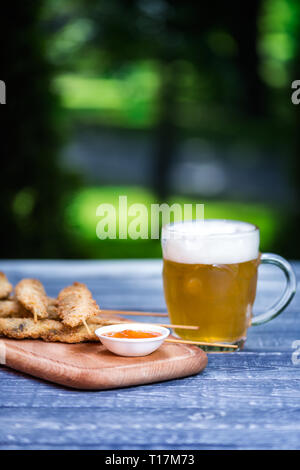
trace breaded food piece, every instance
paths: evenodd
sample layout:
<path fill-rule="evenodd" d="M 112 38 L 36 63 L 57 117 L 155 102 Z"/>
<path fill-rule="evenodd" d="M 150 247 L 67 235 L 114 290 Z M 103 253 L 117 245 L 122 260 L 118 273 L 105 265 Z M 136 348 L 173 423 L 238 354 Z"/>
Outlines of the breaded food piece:
<path fill-rule="evenodd" d="M 99 324 L 94 324 L 88 323 L 89 328 L 92 334 L 90 335 L 85 326 L 81 325 L 73 328 L 66 326 L 61 322 L 55 322 L 57 325 L 53 328 L 49 329 L 46 333 L 41 336 L 41 339 L 48 342 L 60 342 L 72 344 L 76 343 L 85 342 L 95 342 L 99 341 L 98 337 L 94 333 L 97 328 L 99 328 Z"/>
<path fill-rule="evenodd" d="M 10 284 L 6 276 L 3 272 L 0 272 L 0 299 L 6 299 L 12 291 L 13 289 L 13 287 L 11 283 Z"/>
<path fill-rule="evenodd" d="M 41 320 L 35 323 L 32 318 L 0 318 L 0 334 L 9 338 L 20 339 L 24 339 L 28 338 L 33 339 L 38 339 L 50 329 L 56 327 L 56 324 L 60 325 L 62 324 L 53 320 Z"/>
<path fill-rule="evenodd" d="M 67 327 L 60 321 L 45 319 L 39 320 L 35 323 L 33 319 L 29 318 L 0 318 L 0 335 L 10 338 L 17 339 L 40 339 L 51 342 L 76 343 L 85 342 L 100 341 L 94 333 L 97 328 L 102 325 L 118 323 L 105 320 L 98 318 L 97 323 L 88 323 L 92 336 L 89 334 L 84 326 L 80 325 L 74 328 Z"/>
<path fill-rule="evenodd" d="M 28 316 L 32 317 L 32 313 L 26 310 L 17 300 L 12 299 L 10 300 L 1 300 L 0 303 L 0 318 L 21 317 L 28 317 Z"/>
<path fill-rule="evenodd" d="M 49 301 L 47 309 L 48 319 L 51 319 L 60 321 L 60 318 L 58 314 L 57 307 L 57 302 L 54 298 L 55 302 L 50 301 L 53 299 L 48 298 Z"/>
<path fill-rule="evenodd" d="M 85 284 L 74 282 L 73 285 L 67 287 L 61 290 L 58 296 L 58 314 L 62 321 L 66 326 L 75 327 L 94 316 L 100 314 L 100 310 L 96 302 L 92 297 L 91 293 Z"/>
<path fill-rule="evenodd" d="M 57 306 L 58 304 L 57 298 L 51 297 L 48 296 L 48 304 L 51 305 Z"/>
<path fill-rule="evenodd" d="M 35 322 L 36 322 L 38 318 L 47 318 L 48 299 L 45 291 L 43 286 L 39 280 L 35 279 L 23 279 L 17 284 L 15 288 L 15 292 L 16 298 L 26 310 L 29 310 L 33 314 Z"/>
<path fill-rule="evenodd" d="M 123 322 L 123 321 L 110 320 L 106 320 L 98 317 L 93 317 L 87 323 L 92 335 L 89 334 L 87 330 L 84 325 L 79 325 L 73 328 L 66 326 L 61 322 L 55 322 L 57 327 L 49 329 L 45 335 L 44 333 L 41 337 L 44 341 L 53 342 L 74 343 L 87 342 L 96 342 L 100 339 L 96 336 L 95 332 L 99 327 L 104 326 L 116 324 Z M 46 320 L 41 320 L 42 322 Z"/>
<path fill-rule="evenodd" d="M 17 300 L 12 298 L 8 300 L 0 300 L 0 318 L 9 318 L 13 317 L 18 318 L 32 318 L 32 312 L 24 308 Z M 56 299 L 48 298 L 47 318 L 51 319 L 60 320 L 57 312 L 57 303 Z"/>

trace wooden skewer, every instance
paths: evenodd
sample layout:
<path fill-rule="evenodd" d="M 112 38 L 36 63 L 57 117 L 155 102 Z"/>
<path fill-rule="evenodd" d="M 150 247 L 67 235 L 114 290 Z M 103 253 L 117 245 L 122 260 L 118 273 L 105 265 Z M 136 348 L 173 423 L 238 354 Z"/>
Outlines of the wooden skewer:
<path fill-rule="evenodd" d="M 198 330 L 199 328 L 199 326 L 186 325 L 168 324 L 157 324 L 160 326 L 168 328 L 176 328 L 192 330 Z M 156 325 L 155 322 L 154 325 Z"/>
<path fill-rule="evenodd" d="M 88 325 L 87 324 L 86 320 L 84 319 L 82 320 L 83 324 L 88 332 L 91 337 L 92 335 L 91 331 Z"/>
<path fill-rule="evenodd" d="M 167 313 L 147 312 L 133 311 L 115 310 L 105 309 L 101 309 L 101 313 L 106 314 L 118 314 L 122 315 L 139 316 L 144 316 L 163 317 L 168 317 L 168 315 Z"/>
<path fill-rule="evenodd" d="M 199 326 L 190 325 L 186 325 L 168 324 L 150 323 L 151 325 L 157 326 L 161 326 L 167 328 L 176 328 L 192 330 L 198 330 L 199 328 Z M 114 324 L 124 324 L 124 321 L 120 322 L 114 322 Z M 142 322 L 138 322 L 136 323 L 142 324 L 146 324 L 146 323 Z"/>
<path fill-rule="evenodd" d="M 165 339 L 166 342 L 175 343 L 188 344 L 192 344 L 205 346 L 224 347 L 229 348 L 236 349 L 239 347 L 236 345 L 232 345 L 221 343 L 213 343 L 197 341 L 187 340 L 169 339 Z"/>

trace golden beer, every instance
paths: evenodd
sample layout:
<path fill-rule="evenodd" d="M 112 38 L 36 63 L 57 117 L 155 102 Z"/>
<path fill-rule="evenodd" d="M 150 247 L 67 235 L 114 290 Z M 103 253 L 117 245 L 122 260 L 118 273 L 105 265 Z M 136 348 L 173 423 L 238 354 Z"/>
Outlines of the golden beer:
<path fill-rule="evenodd" d="M 256 291 L 258 259 L 254 259 L 246 262 L 229 264 L 212 265 L 200 264 L 187 264 L 164 260 L 163 275 L 165 297 L 171 323 L 187 325 L 198 325 L 200 330 L 192 330 L 176 329 L 175 331 L 180 337 L 208 342 L 216 342 L 237 343 L 245 339 L 247 329 L 250 325 L 252 313 L 252 308 L 255 298 Z"/>
<path fill-rule="evenodd" d="M 176 329 L 175 333 L 185 339 L 212 343 L 213 342 L 235 344 L 242 347 L 246 339 L 247 329 L 250 325 L 260 325 L 271 320 L 281 313 L 294 296 L 296 289 L 296 277 L 290 264 L 283 257 L 270 253 L 259 254 L 259 229 L 255 225 L 238 221 L 205 219 L 207 220 L 186 221 L 165 225 L 162 230 L 163 272 L 164 292 L 171 323 L 182 325 L 197 325 L 199 330 Z M 286 280 L 286 287 L 281 297 L 265 312 L 252 316 L 252 310 L 256 293 L 258 265 L 271 264 L 282 270 Z"/>
<path fill-rule="evenodd" d="M 199 326 L 198 330 L 175 329 L 175 333 L 184 339 L 197 340 L 207 342 L 219 342 L 242 345 L 246 338 L 246 332 L 251 323 L 252 309 L 256 294 L 257 274 L 259 259 L 259 231 L 256 226 L 243 222 L 219 220 L 180 222 L 163 227 L 162 236 L 162 243 L 164 263 L 163 276 L 165 298 L 171 322 L 177 324 Z"/>

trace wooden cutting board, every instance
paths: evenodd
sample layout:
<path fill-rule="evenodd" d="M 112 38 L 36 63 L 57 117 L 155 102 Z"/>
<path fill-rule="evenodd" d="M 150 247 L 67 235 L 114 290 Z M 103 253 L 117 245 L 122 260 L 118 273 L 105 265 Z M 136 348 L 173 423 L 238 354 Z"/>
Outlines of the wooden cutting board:
<path fill-rule="evenodd" d="M 0 363 L 17 370 L 43 379 L 77 389 L 89 389 L 102 390 L 156 382 L 193 375 L 203 370 L 207 364 L 207 356 L 202 350 L 195 346 L 179 344 L 165 343 L 156 351 L 149 356 L 139 357 L 125 357 L 117 356 L 107 350 L 99 343 L 83 343 L 77 344 L 49 343 L 38 340 L 22 340 L 0 339 Z"/>

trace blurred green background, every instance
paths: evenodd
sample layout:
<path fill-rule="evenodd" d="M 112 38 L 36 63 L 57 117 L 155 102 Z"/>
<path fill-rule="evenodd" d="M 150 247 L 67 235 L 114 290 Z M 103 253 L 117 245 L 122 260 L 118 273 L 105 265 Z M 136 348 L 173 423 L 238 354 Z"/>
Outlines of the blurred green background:
<path fill-rule="evenodd" d="M 128 204 L 142 202 L 148 205 L 159 202 L 204 203 L 206 218 L 225 218 L 245 220 L 261 226 L 261 250 L 274 251 L 291 258 L 300 258 L 298 241 L 299 217 L 299 159 L 300 155 L 299 110 L 291 102 L 291 82 L 300 77 L 300 6 L 298 0 L 256 0 L 200 3 L 194 1 L 150 0 L 42 0 L 19 3 L 17 19 L 13 5 L 8 6 L 6 28 L 9 33 L 6 48 L 5 70 L 0 78 L 5 79 L 8 91 L 7 104 L 1 107 L 4 123 L 1 193 L 1 233 L 0 256 L 4 258 L 118 258 L 160 257 L 159 240 L 99 240 L 96 235 L 96 207 L 102 203 L 111 203 L 118 207 L 118 195 L 128 195 Z"/>

